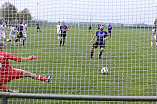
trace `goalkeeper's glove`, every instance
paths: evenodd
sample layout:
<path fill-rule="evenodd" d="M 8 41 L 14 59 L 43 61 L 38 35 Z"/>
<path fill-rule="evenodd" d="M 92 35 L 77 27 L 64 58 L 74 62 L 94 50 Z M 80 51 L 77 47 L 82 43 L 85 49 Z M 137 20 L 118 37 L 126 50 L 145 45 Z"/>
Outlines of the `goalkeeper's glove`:
<path fill-rule="evenodd" d="M 26 58 L 26 60 L 38 59 L 37 58 L 37 57 L 32 55 Z"/>

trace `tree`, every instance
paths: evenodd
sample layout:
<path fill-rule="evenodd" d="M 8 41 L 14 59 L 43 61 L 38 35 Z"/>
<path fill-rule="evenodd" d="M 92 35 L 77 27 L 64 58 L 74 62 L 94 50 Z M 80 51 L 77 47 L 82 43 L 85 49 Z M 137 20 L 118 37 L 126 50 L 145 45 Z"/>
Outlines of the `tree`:
<path fill-rule="evenodd" d="M 18 13 L 19 21 L 24 21 L 22 20 L 28 21 L 32 19 L 32 17 L 28 9 L 26 8 Z"/>
<path fill-rule="evenodd" d="M 15 20 L 16 18 L 17 20 L 17 11 L 18 11 L 16 7 L 12 4 L 9 2 L 5 2 L 1 7 L 1 15 L 3 19 L 3 20 L 8 21 L 8 23 L 11 21 Z"/>

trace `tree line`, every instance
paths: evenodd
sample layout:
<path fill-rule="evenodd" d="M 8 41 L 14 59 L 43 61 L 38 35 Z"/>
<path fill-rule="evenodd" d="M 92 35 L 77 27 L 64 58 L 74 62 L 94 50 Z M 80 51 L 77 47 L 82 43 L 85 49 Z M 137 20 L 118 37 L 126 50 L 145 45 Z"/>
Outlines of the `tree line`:
<path fill-rule="evenodd" d="M 6 21 L 8 25 L 9 24 L 16 24 L 23 21 L 24 20 L 27 22 L 33 19 L 32 18 L 32 17 L 30 13 L 29 9 L 25 8 L 21 11 L 17 11 L 19 10 L 14 6 L 16 5 L 13 5 L 13 4 L 9 2 L 5 2 L 4 5 L 3 3 L 0 9 L 0 21 Z"/>

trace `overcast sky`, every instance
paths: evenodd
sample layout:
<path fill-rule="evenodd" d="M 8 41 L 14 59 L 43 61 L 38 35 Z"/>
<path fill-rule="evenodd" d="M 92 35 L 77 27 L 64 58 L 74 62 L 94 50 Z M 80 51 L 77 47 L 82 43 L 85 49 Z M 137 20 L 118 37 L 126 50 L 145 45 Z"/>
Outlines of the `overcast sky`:
<path fill-rule="evenodd" d="M 25 9 L 23 8 L 27 8 L 31 11 L 30 12 L 34 19 L 46 20 L 51 21 L 69 21 L 67 22 L 76 21 L 74 22 L 83 21 L 90 21 L 95 22 L 116 23 L 123 23 L 127 24 L 140 23 L 153 24 L 154 21 L 157 16 L 157 7 L 157 0 L 0 0 L 0 4 L 2 5 L 5 1 L 8 1 L 15 5 L 19 11 Z M 37 14 L 37 10 L 38 12 L 38 17 Z M 37 7 L 37 3 L 39 3 L 38 5 Z"/>

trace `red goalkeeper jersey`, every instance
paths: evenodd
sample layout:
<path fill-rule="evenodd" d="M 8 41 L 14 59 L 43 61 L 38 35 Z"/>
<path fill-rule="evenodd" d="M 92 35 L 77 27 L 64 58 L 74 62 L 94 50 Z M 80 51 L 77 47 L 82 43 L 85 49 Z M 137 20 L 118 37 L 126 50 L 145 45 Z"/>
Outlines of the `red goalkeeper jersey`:
<path fill-rule="evenodd" d="M 0 74 L 3 74 L 9 72 L 7 71 L 12 71 L 13 69 L 9 64 L 8 58 L 9 59 L 16 61 L 21 61 L 22 59 L 22 57 L 17 57 L 12 54 L 6 52 L 0 51 Z"/>

